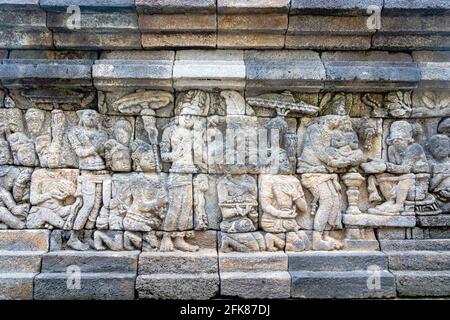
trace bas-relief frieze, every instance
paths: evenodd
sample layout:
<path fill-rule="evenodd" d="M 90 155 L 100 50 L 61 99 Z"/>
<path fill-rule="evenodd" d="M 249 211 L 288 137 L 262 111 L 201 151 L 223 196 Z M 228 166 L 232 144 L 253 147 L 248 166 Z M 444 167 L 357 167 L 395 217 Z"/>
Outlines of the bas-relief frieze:
<path fill-rule="evenodd" d="M 0 109 L 0 227 L 5 229 L 52 229 L 52 250 L 94 250 L 199 251 L 204 241 L 196 241 L 210 231 L 217 232 L 220 250 L 224 252 L 337 250 L 345 248 L 346 240 L 373 240 L 373 230 L 404 216 L 448 214 L 450 193 L 449 139 L 450 131 L 448 93 L 441 91 L 402 91 L 386 93 L 330 93 L 308 94 L 282 92 L 244 98 L 242 93 L 230 90 L 214 91 L 193 90 L 171 93 L 162 91 L 98 92 L 98 107 L 92 107 L 93 97 L 87 92 L 73 92 L 65 97 L 57 95 L 52 102 L 47 93 L 13 91 L 5 99 L 4 107 Z"/>

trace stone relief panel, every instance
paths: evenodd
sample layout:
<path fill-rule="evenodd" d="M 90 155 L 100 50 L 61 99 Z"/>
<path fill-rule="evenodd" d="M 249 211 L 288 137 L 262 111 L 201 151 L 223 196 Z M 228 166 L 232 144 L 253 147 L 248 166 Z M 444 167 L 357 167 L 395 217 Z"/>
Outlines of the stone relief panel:
<path fill-rule="evenodd" d="M 0 109 L 0 229 L 52 229 L 52 250 L 110 250 L 179 251 L 194 252 L 217 243 L 221 252 L 290 251 L 357 249 L 375 250 L 375 230 L 382 228 L 413 228 L 420 216 L 441 216 L 449 213 L 450 183 L 449 159 L 450 139 L 447 93 L 443 91 L 403 91 L 383 93 L 293 93 L 288 91 L 245 97 L 241 92 L 229 90 L 192 90 L 173 93 L 149 90 L 126 91 L 121 89 L 116 92 L 99 92 L 97 101 L 86 92 L 73 91 L 65 98 L 57 96 L 52 103 L 42 91 L 11 91 Z"/>

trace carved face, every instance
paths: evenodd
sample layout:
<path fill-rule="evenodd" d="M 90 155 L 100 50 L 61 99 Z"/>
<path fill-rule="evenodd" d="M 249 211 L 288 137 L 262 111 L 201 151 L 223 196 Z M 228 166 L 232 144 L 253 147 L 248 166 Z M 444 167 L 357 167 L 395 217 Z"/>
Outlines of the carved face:
<path fill-rule="evenodd" d="M 149 152 L 148 152 L 140 155 L 139 160 L 139 166 L 140 166 L 142 171 L 146 172 L 150 172 L 155 171 L 155 163 L 154 163 L 152 154 Z"/>
<path fill-rule="evenodd" d="M 115 124 L 114 129 L 114 136 L 116 140 L 120 143 L 124 145 L 128 145 L 129 144 L 132 137 L 132 129 L 131 125 L 128 121 L 124 120 L 123 121 L 119 121 Z"/>
<path fill-rule="evenodd" d="M 97 127 L 98 123 L 98 116 L 96 112 L 92 110 L 85 110 L 82 114 L 80 118 L 80 124 L 84 126 L 89 128 L 93 128 Z"/>
<path fill-rule="evenodd" d="M 39 133 L 41 129 L 45 119 L 45 115 L 44 111 L 36 109 L 30 109 L 25 113 L 25 118 L 27 126 L 28 129 L 31 134 L 37 134 Z"/>
<path fill-rule="evenodd" d="M 190 115 L 180 115 L 179 118 L 179 122 L 180 126 L 185 128 L 190 129 L 192 128 L 194 124 L 194 120 L 192 116 Z"/>
<path fill-rule="evenodd" d="M 438 160 L 442 160 L 447 158 L 449 154 L 450 150 L 450 140 L 447 136 L 441 135 L 434 135 L 430 140 L 428 148 L 433 157 L 434 158 Z"/>

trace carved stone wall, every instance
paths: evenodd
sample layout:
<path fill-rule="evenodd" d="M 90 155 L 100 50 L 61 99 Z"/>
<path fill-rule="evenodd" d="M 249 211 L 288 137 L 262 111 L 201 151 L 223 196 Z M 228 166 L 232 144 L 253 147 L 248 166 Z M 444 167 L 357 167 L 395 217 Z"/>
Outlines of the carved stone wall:
<path fill-rule="evenodd" d="M 233 29 L 243 17 L 225 5 L 218 11 L 220 27 L 177 27 L 161 33 L 157 24 L 162 15 L 173 15 L 176 23 L 184 26 L 176 8 L 165 12 L 144 11 L 146 1 L 136 1 L 140 21 L 122 49 L 134 48 L 133 39 L 147 47 L 164 47 L 165 51 L 78 51 L 12 50 L 11 42 L 6 42 L 0 73 L 0 246 L 0 273 L 12 275 L 0 279 L 0 297 L 19 299 L 177 299 L 201 299 L 236 296 L 242 298 L 355 298 L 450 295 L 450 104 L 448 52 L 418 51 L 411 53 L 376 51 L 333 51 L 323 52 L 288 50 L 170 50 L 183 38 L 181 47 L 210 46 L 248 48 Z M 278 4 L 290 1 L 269 1 L 272 9 L 247 8 L 249 16 L 271 17 L 290 25 L 273 33 L 245 28 L 250 48 L 314 48 L 302 35 L 298 19 L 300 1 L 291 1 L 290 7 Z M 50 9 L 54 1 L 40 7 L 21 8 L 26 11 L 47 12 L 54 40 L 64 49 L 90 49 L 79 44 L 80 33 L 63 34 L 58 10 Z M 387 18 L 387 29 L 375 35 L 373 43 L 383 49 L 396 15 Z M 337 39 L 333 31 L 325 35 L 314 29 L 307 37 L 318 37 L 321 50 Z M 206 24 L 216 24 L 216 8 L 202 7 L 198 18 Z M 113 43 L 95 49 L 116 49 L 112 40 L 125 31 L 100 33 Z M 308 19 L 332 20 L 331 26 L 344 16 L 312 14 Z M 349 49 L 348 34 L 335 45 L 339 49 Z M 367 279 L 378 271 L 379 285 L 372 288 Z M 354 19 L 362 16 L 347 8 L 333 8 L 347 12 Z M 74 287 L 67 285 L 67 273 L 74 272 Z M 372 34 L 359 35 L 361 49 Z M 82 30 L 95 38 L 98 31 Z M 91 20 L 98 14 L 86 11 Z M 275 46 L 262 45 L 263 40 Z"/>

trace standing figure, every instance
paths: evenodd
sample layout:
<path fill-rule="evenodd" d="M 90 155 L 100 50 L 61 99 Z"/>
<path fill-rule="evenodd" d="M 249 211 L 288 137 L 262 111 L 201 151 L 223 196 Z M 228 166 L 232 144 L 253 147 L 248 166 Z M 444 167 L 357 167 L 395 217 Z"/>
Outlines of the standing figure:
<path fill-rule="evenodd" d="M 35 149 L 36 154 L 38 155 L 39 161 L 41 167 L 48 167 L 48 155 L 51 138 L 49 127 L 45 128 L 46 119 L 45 115 L 45 111 L 35 108 L 31 108 L 26 111 L 25 116 L 25 122 L 27 127 L 27 131 L 30 138 L 34 143 Z"/>
<path fill-rule="evenodd" d="M 450 139 L 448 136 L 441 134 L 436 134 L 429 139 L 427 143 L 427 148 L 433 158 L 430 161 L 432 176 L 429 187 L 429 190 L 435 194 L 442 210 L 448 213 L 450 210 L 450 160 L 449 156 L 450 152 Z"/>
<path fill-rule="evenodd" d="M 101 119 L 99 114 L 93 110 L 81 110 L 77 112 L 79 119 L 79 124 L 69 132 L 68 137 L 71 146 L 75 153 L 78 157 L 79 167 L 82 170 L 81 175 L 78 179 L 78 185 L 77 196 L 82 196 L 83 204 L 79 211 L 69 216 L 65 224 L 65 229 L 74 229 L 67 244 L 75 250 L 88 250 L 89 246 L 79 240 L 79 231 L 83 229 L 91 229 L 95 227 L 97 222 L 97 228 L 107 228 L 109 219 L 108 215 L 111 183 L 110 175 L 105 171 L 104 152 L 104 147 L 108 137 L 101 124 Z"/>
<path fill-rule="evenodd" d="M 187 231 L 193 229 L 193 198 L 192 175 L 196 170 L 194 163 L 193 149 L 194 145 L 194 119 L 192 115 L 198 114 L 196 105 L 184 104 L 178 119 L 178 123 L 165 129 L 162 136 L 161 147 L 161 157 L 164 162 L 171 162 L 170 174 L 167 183 L 169 202 L 169 206 L 161 228 L 165 231 L 160 247 L 160 251 L 173 251 L 175 248 L 184 251 L 197 251 L 199 248 L 184 241 L 190 235 Z"/>

